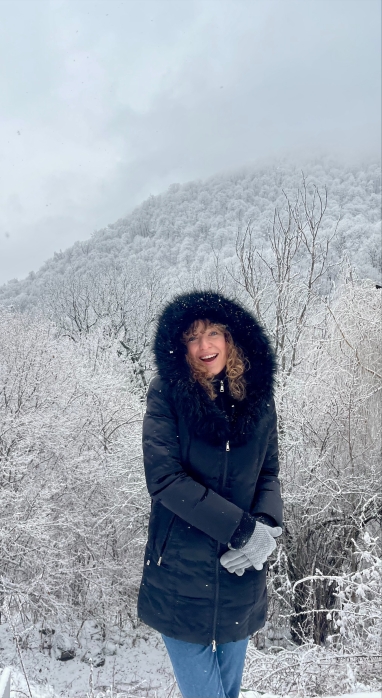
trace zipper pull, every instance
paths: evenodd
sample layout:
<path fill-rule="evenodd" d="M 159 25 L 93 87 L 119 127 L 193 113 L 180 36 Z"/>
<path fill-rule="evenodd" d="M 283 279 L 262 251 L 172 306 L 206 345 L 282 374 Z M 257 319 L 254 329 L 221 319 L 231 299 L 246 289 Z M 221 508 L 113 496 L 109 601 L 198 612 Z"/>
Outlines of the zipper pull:
<path fill-rule="evenodd" d="M 158 560 L 157 565 L 159 566 L 161 565 L 162 557 L 161 555 Z"/>
<path fill-rule="evenodd" d="M 220 392 L 224 392 L 224 384 L 223 380 L 220 380 Z"/>
<path fill-rule="evenodd" d="M 212 652 L 216 652 L 216 640 L 213 640 L 212 643 Z"/>
<path fill-rule="evenodd" d="M 227 452 L 230 451 L 230 445 L 228 440 L 226 443 L 226 450 Z"/>

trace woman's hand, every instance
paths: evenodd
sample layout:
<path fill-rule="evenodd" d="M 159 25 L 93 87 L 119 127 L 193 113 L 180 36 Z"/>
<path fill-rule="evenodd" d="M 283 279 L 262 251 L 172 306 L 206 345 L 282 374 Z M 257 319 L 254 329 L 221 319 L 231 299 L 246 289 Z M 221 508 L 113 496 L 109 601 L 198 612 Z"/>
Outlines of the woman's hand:
<path fill-rule="evenodd" d="M 229 572 L 234 573 L 238 576 L 242 576 L 246 569 L 253 567 L 251 561 L 244 555 L 239 556 L 232 558 L 228 558 L 231 552 L 238 553 L 242 552 L 238 550 L 231 550 L 226 553 L 220 558 L 221 563 Z M 226 558 L 222 561 L 222 560 L 223 558 Z"/>
<path fill-rule="evenodd" d="M 246 544 L 241 549 L 232 549 L 223 554 L 220 560 L 221 564 L 230 572 L 235 573 L 241 576 L 248 567 L 252 566 L 257 570 L 261 570 L 266 560 L 276 547 L 275 538 L 281 535 L 282 531 L 281 527 L 272 527 L 257 521 L 254 531 Z"/>

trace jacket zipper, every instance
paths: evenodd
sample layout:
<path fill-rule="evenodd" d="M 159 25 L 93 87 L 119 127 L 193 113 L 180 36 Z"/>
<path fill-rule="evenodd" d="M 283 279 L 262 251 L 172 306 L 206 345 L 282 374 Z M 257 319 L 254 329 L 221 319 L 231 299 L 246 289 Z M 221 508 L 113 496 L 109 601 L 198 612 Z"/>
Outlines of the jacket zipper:
<path fill-rule="evenodd" d="M 215 597 L 215 601 L 213 623 L 213 629 L 212 652 L 216 652 L 216 648 L 217 644 L 215 639 L 217 619 L 218 604 L 219 588 L 219 569 L 220 561 L 219 557 L 220 549 L 220 544 L 218 541 L 217 545 L 216 556 L 216 574 Z M 228 457 L 228 453 L 230 450 L 230 445 L 228 440 L 225 445 L 225 459 L 223 475 L 222 486 L 222 490 L 224 489 L 227 473 Z"/>
<path fill-rule="evenodd" d="M 165 539 L 161 548 L 160 555 L 158 559 L 157 565 L 160 566 L 161 564 L 164 552 L 169 539 L 170 533 L 175 520 L 175 514 L 174 514 L 170 522 L 166 535 Z"/>
<path fill-rule="evenodd" d="M 218 541 L 216 552 L 216 573 L 215 596 L 215 601 L 213 621 L 213 632 L 212 634 L 214 638 L 216 633 L 217 615 L 218 606 L 219 584 L 219 567 L 220 561 L 219 556 L 220 548 L 220 544 Z M 216 640 L 214 639 L 212 641 L 212 652 L 216 652 Z"/>

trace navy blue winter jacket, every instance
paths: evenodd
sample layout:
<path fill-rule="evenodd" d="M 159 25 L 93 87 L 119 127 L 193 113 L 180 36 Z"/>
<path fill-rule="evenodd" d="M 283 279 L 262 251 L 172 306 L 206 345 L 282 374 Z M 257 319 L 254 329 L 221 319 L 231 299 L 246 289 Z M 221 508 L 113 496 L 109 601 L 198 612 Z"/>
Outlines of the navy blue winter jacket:
<path fill-rule="evenodd" d="M 154 349 L 158 372 L 150 384 L 143 428 L 144 463 L 148 490 L 152 499 L 152 505 L 142 579 L 138 602 L 138 615 L 145 623 L 170 637 L 206 645 L 240 640 L 259 630 L 264 625 L 267 610 L 266 567 L 260 572 L 250 568 L 240 577 L 227 571 L 220 563 L 221 556 L 249 513 L 282 526 L 282 504 L 278 474 L 277 424 L 273 395 L 275 360 L 268 338 L 257 320 L 238 304 L 218 294 L 203 292 L 179 295 L 166 307 L 158 321 Z M 220 385 L 224 388 L 225 405 L 220 395 L 212 401 L 200 384 L 191 379 L 181 336 L 194 320 L 204 318 L 227 325 L 236 345 L 241 347 L 250 364 L 246 374 L 247 396 L 240 402 L 229 397 L 227 379 L 222 376 Z"/>

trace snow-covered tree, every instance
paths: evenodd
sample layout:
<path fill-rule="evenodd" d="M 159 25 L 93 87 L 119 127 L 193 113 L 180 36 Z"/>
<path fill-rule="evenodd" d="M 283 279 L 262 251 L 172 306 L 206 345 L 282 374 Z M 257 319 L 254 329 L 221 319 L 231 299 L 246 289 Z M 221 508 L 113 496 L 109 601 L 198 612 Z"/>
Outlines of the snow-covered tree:
<path fill-rule="evenodd" d="M 1 590 L 10 604 L 22 601 L 22 610 L 32 622 L 49 623 L 53 620 L 77 617 L 80 621 L 92 616 L 103 624 L 132 615 L 140 572 L 140 560 L 148 507 L 141 464 L 140 437 L 142 413 L 139 401 L 128 393 L 128 376 L 115 351 L 99 351 L 105 336 L 96 332 L 75 343 L 67 337 L 60 337 L 53 325 L 45 320 L 2 311 L 0 315 L 0 532 Z"/>

